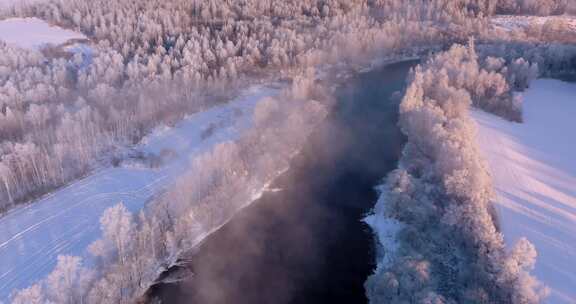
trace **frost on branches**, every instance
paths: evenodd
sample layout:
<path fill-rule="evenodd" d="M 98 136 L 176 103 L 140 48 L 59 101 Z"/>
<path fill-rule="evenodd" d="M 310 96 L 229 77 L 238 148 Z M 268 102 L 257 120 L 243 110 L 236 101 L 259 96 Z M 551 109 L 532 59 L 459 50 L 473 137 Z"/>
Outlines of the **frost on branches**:
<path fill-rule="evenodd" d="M 91 244 L 89 250 L 97 261 L 94 268 L 83 267 L 79 257 L 59 256 L 58 265 L 48 277 L 28 288 L 14 293 L 11 303 L 131 303 L 141 297 L 156 280 L 161 272 L 178 263 L 181 254 L 193 248 L 204 238 L 231 218 L 237 211 L 253 201 L 264 191 L 268 183 L 288 168 L 290 160 L 300 149 L 314 128 L 327 114 L 328 97 L 322 88 L 314 84 L 314 73 L 309 71 L 295 79 L 292 86 L 275 98 L 268 97 L 258 103 L 253 113 L 253 127 L 246 131 L 238 140 L 219 144 L 210 151 L 194 159 L 189 172 L 180 177 L 175 184 L 149 204 L 146 210 L 136 215 L 131 214 L 122 203 L 107 209 L 101 217 L 102 238 Z M 322 103 L 310 97 L 321 98 Z"/>
<path fill-rule="evenodd" d="M 378 201 L 372 216 L 399 223 L 395 238 L 398 247 L 386 257 L 386 247 L 381 249 L 386 260 L 366 282 L 367 295 L 372 303 L 539 303 L 546 295 L 547 289 L 528 273 L 533 268 L 536 256 L 535 248 L 524 238 L 510 252 L 506 251 L 502 235 L 497 228 L 497 218 L 491 202 L 493 195 L 491 179 L 475 142 L 475 128 L 468 111 L 472 105 L 515 119 L 521 118 L 521 111 L 511 91 L 512 87 L 524 88 L 537 73 L 530 64 L 517 60 L 506 63 L 504 59 L 492 57 L 480 59 L 472 42 L 467 46 L 455 45 L 448 51 L 432 58 L 413 72 L 408 89 L 400 107 L 400 127 L 408 139 L 398 168 L 388 176 L 382 189 L 383 199 Z M 386 240 L 380 240 L 382 247 Z"/>
<path fill-rule="evenodd" d="M 88 172 L 116 148 L 136 143 L 158 124 L 175 122 L 187 113 L 199 111 L 219 100 L 216 96 L 221 92 L 233 92 L 235 88 L 253 80 L 291 75 L 294 70 L 324 63 L 371 59 L 392 53 L 409 54 L 413 48 L 438 44 L 456 37 L 466 37 L 487 22 L 479 16 L 488 14 L 491 6 L 480 5 L 478 0 L 455 1 L 449 0 L 420 1 L 418 5 L 407 5 L 402 1 L 330 0 L 279 1 L 275 0 L 225 1 L 151 0 L 125 1 L 101 0 L 50 0 L 18 3 L 11 9 L 2 13 L 8 16 L 36 17 L 61 26 L 81 31 L 91 42 L 93 57 L 87 64 L 81 53 L 68 57 L 40 51 L 18 49 L 0 42 L 0 206 L 0 212 L 63 185 Z M 459 2 L 466 4 L 464 11 Z"/>

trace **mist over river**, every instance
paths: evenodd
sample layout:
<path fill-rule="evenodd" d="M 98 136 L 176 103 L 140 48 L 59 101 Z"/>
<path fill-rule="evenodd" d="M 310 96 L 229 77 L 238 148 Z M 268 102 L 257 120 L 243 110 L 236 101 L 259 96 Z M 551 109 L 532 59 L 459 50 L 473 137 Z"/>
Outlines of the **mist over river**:
<path fill-rule="evenodd" d="M 151 289 L 151 295 L 160 298 L 163 303 L 241 304 L 264 303 L 367 303 L 363 284 L 375 267 L 373 233 L 361 219 L 373 207 L 378 195 L 374 189 L 391 170 L 395 169 L 405 140 L 398 127 L 398 106 L 401 96 L 398 92 L 404 90 L 408 71 L 419 61 L 406 61 L 385 66 L 353 77 L 336 91 L 337 103 L 328 119 L 313 133 L 301 154 L 295 158 L 289 170 L 274 182 L 271 188 L 277 190 L 267 192 L 257 201 L 237 214 L 230 222 L 206 239 L 190 256 L 189 267 L 193 274 L 186 281 L 175 284 L 160 284 Z"/>

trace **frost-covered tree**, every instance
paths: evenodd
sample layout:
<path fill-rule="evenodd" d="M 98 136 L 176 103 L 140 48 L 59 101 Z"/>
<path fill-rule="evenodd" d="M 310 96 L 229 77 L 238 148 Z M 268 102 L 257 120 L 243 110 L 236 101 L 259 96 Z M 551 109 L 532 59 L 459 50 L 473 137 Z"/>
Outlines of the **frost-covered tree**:
<path fill-rule="evenodd" d="M 507 81 L 517 81 L 531 66 L 521 61 L 508 61 L 493 57 L 480 58 L 472 41 L 468 46 L 454 46 L 449 50 L 435 56 L 413 71 L 406 93 L 400 106 L 400 126 L 407 139 L 399 169 L 389 174 L 382 189 L 383 193 L 374 210 L 375 216 L 396 221 L 400 225 L 396 237 L 399 244 L 392 259 L 378 268 L 365 284 L 370 303 L 539 303 L 547 293 L 541 284 L 529 274 L 535 257 L 535 249 L 525 240 L 521 240 L 511 252 L 506 251 L 501 233 L 497 229 L 491 200 L 493 196 L 490 176 L 475 144 L 475 129 L 468 112 L 471 105 L 505 115 L 520 108 L 511 108 L 511 86 L 521 88 L 523 84 L 510 85 Z"/>
<path fill-rule="evenodd" d="M 286 2 L 253 0 L 213 1 L 156 0 L 152 1 L 72 0 L 66 2 L 52 1 L 17 4 L 9 14 L 17 16 L 34 16 L 62 26 L 80 30 L 91 40 L 92 55 L 86 58 L 79 54 L 69 57 L 55 56 L 51 52 L 18 49 L 0 42 L 0 119 L 0 147 L 1 155 L 0 211 L 57 187 L 90 171 L 103 154 L 112 152 L 115 147 L 133 144 L 159 123 L 172 123 L 187 113 L 198 111 L 214 102 L 208 96 L 231 92 L 255 79 L 290 76 L 296 70 L 324 63 L 371 59 L 375 56 L 399 56 L 416 54 L 425 46 L 435 45 L 457 37 L 465 37 L 485 22 L 480 16 L 479 1 L 418 0 L 418 5 L 408 5 L 402 1 L 331 1 L 307 0 Z M 448 32 L 441 30 L 448 26 L 452 29 Z M 439 24 L 437 29 L 429 24 Z"/>
<path fill-rule="evenodd" d="M 572 5 L 570 0 L 499 0 L 497 7 L 497 12 L 505 14 L 527 14 L 547 16 L 550 15 L 561 14 L 567 11 L 569 5 Z"/>
<path fill-rule="evenodd" d="M 12 301 L 36 296 L 44 301 L 50 300 L 65 303 L 131 303 L 143 295 L 156 280 L 162 271 L 177 264 L 182 253 L 193 248 L 207 234 L 224 223 L 238 210 L 253 199 L 273 179 L 287 168 L 291 159 L 302 146 L 313 129 L 327 114 L 326 105 L 310 98 L 313 96 L 327 102 L 325 90 L 314 82 L 314 71 L 306 71 L 289 87 L 278 96 L 268 98 L 259 102 L 253 114 L 254 127 L 248 130 L 236 141 L 221 143 L 209 151 L 195 158 L 188 173 L 179 178 L 176 183 L 148 204 L 148 208 L 137 216 L 132 215 L 124 205 L 120 203 L 106 210 L 100 220 L 102 237 L 90 246 L 90 252 L 95 256 L 97 268 L 90 271 L 80 265 L 80 258 L 62 257 L 53 273 L 39 284 L 38 291 L 35 287 L 18 292 Z M 53 293 L 49 290 L 73 290 L 74 291 Z"/>
<path fill-rule="evenodd" d="M 107 244 L 103 245 L 110 248 L 109 250 L 115 251 L 121 261 L 130 249 L 129 247 L 133 237 L 134 231 L 134 227 L 132 215 L 121 202 L 115 206 L 110 208 L 105 211 L 100 220 L 103 232 L 103 238 Z"/>
<path fill-rule="evenodd" d="M 83 299 L 84 295 L 83 294 L 91 280 L 91 273 L 82 267 L 81 258 L 72 256 L 59 256 L 56 267 L 50 275 L 46 278 L 45 287 L 50 299 L 56 303 L 69 304 L 77 303 L 79 299 Z"/>
<path fill-rule="evenodd" d="M 45 304 L 46 300 L 41 288 L 40 284 L 35 284 L 35 285 L 17 292 L 13 298 L 12 303 L 15 304 Z"/>
<path fill-rule="evenodd" d="M 93 278 L 93 273 L 82 266 L 81 258 L 72 256 L 58 256 L 57 264 L 52 272 L 43 280 L 26 289 L 18 291 L 13 295 L 11 303 L 18 304 L 35 303 L 39 304 L 56 303 L 60 304 L 83 303 L 85 300 L 85 293 L 90 285 Z"/>

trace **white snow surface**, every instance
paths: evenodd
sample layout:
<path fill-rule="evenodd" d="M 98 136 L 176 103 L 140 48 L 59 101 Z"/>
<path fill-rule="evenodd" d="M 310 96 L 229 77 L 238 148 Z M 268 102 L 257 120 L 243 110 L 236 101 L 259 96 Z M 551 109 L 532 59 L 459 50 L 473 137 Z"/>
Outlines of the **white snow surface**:
<path fill-rule="evenodd" d="M 511 247 L 520 237 L 526 237 L 535 245 L 539 255 L 533 274 L 550 288 L 551 293 L 544 303 L 576 303 L 576 84 L 548 79 L 542 79 L 534 82 L 531 88 L 524 94 L 524 123 L 520 124 L 510 122 L 480 111 L 473 111 L 473 115 L 478 125 L 478 139 L 481 150 L 488 162 L 497 194 L 495 202 L 506 243 Z"/>
<path fill-rule="evenodd" d="M 528 16 L 506 15 L 498 15 L 491 18 L 492 25 L 503 30 L 510 31 L 525 29 L 532 25 L 542 25 L 549 21 L 554 20 L 559 20 L 565 22 L 572 30 L 576 31 L 576 17 L 568 15 L 552 16 Z"/>
<path fill-rule="evenodd" d="M 383 187 L 383 185 L 375 188 L 381 193 L 375 205 L 375 213 L 367 216 L 362 220 L 369 225 L 374 232 L 379 246 L 377 254 L 377 264 L 375 272 L 381 271 L 386 267 L 390 266 L 396 255 L 396 253 L 399 247 L 399 242 L 397 238 L 398 233 L 403 227 L 402 223 L 394 219 L 387 217 L 382 214 L 387 200 Z"/>
<path fill-rule="evenodd" d="M 262 97 L 276 95 L 279 90 L 268 87 L 259 86 L 247 89 L 242 95 L 229 103 L 189 116 L 172 128 L 162 127 L 142 141 L 137 150 L 149 153 L 158 153 L 168 148 L 176 155 L 160 168 L 153 169 L 143 166 L 124 166 L 101 169 L 93 174 L 26 206 L 17 208 L 0 218 L 0 301 L 7 300 L 12 290 L 25 288 L 45 277 L 53 270 L 58 255 L 73 255 L 82 257 L 85 263 L 90 266 L 93 262 L 92 257 L 86 250 L 87 246 L 101 236 L 99 220 L 104 210 L 122 201 L 130 211 L 135 212 L 143 208 L 153 195 L 169 185 L 189 167 L 190 159 L 212 148 L 218 143 L 237 138 L 242 131 L 250 127 L 252 114 L 254 107 Z M 210 136 L 206 137 L 205 130 L 214 125 L 218 126 Z M 238 116 L 239 109 L 243 115 Z"/>
<path fill-rule="evenodd" d="M 0 39 L 11 45 L 28 49 L 37 49 L 47 44 L 54 45 L 60 45 L 72 39 L 86 39 L 86 36 L 80 33 L 48 24 L 47 22 L 37 18 L 9 18 L 0 21 Z"/>

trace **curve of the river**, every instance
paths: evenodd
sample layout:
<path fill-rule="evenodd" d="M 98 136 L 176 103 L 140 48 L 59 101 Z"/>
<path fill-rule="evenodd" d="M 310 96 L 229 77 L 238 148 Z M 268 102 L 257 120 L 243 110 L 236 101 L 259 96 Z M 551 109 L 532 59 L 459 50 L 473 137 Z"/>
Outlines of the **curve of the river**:
<path fill-rule="evenodd" d="M 151 292 L 165 303 L 239 304 L 246 303 L 367 303 L 363 283 L 374 268 L 373 236 L 368 226 L 361 220 L 373 206 L 378 196 L 374 188 L 388 172 L 396 168 L 404 141 L 397 124 L 398 117 L 399 91 L 404 89 L 409 70 L 418 61 L 407 61 L 389 65 L 355 76 L 337 90 L 337 103 L 333 112 L 311 137 L 302 152 L 294 161 L 290 169 L 274 183 L 274 189 L 235 216 L 231 221 L 204 241 L 190 257 L 190 269 L 193 274 L 185 283 L 156 285 Z"/>

